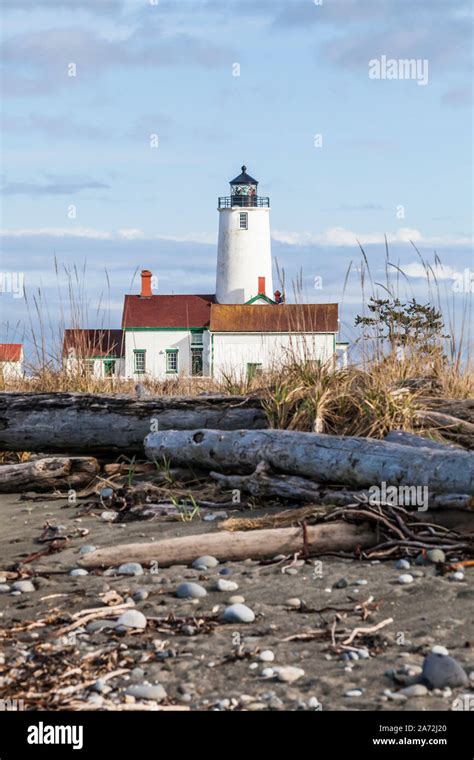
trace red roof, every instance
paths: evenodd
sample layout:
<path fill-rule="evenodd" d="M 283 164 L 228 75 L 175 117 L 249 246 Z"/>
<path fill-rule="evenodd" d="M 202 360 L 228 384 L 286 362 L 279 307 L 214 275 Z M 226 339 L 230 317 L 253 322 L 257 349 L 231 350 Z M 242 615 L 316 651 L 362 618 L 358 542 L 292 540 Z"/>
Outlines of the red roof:
<path fill-rule="evenodd" d="M 0 362 L 16 362 L 21 361 L 22 349 L 22 344 L 0 344 Z"/>
<path fill-rule="evenodd" d="M 78 355 L 85 356 L 112 356 L 116 357 L 124 355 L 123 336 L 122 330 L 118 329 L 66 329 L 64 332 L 63 347 L 63 355 L 68 354 L 69 350 L 74 349 Z"/>
<path fill-rule="evenodd" d="M 289 304 L 261 305 L 257 304 L 229 305 L 213 304 L 211 311 L 211 317 L 210 328 L 211 332 L 256 333 L 274 332 L 293 333 L 338 333 L 338 304 Z"/>
<path fill-rule="evenodd" d="M 137 295 L 125 295 L 122 323 L 122 328 L 192 328 L 209 326 L 211 305 L 215 300 L 215 295 L 156 295 L 145 297 Z"/>

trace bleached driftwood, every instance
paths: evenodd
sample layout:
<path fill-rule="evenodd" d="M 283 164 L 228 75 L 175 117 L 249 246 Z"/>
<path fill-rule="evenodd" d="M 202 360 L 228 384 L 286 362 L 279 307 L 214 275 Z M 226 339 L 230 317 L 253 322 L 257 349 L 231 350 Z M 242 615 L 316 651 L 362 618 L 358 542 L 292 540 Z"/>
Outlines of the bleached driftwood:
<path fill-rule="evenodd" d="M 295 476 L 283 475 L 271 472 L 265 462 L 260 462 L 253 473 L 249 475 L 227 475 L 217 472 L 211 471 L 210 476 L 220 484 L 222 488 L 241 491 L 260 498 L 276 498 L 298 502 L 303 502 L 327 505 L 344 506 L 352 504 L 368 502 L 375 497 L 367 490 L 339 490 L 329 489 L 308 479 Z M 474 509 L 474 497 L 467 494 L 433 494 L 428 497 L 428 509 Z M 407 507 L 413 506 L 409 493 L 406 502 Z M 404 506 L 402 493 L 397 504 Z"/>
<path fill-rule="evenodd" d="M 453 450 L 458 451 L 462 451 L 463 449 L 449 443 L 443 443 L 426 438 L 419 435 L 399 430 L 392 430 L 384 436 L 384 440 L 386 441 L 416 448 L 429 448 L 433 450 L 446 451 Z"/>
<path fill-rule="evenodd" d="M 215 471 L 251 473 L 262 460 L 277 472 L 308 478 L 321 483 L 341 484 L 351 488 L 364 488 L 383 483 L 391 485 L 427 486 L 431 493 L 474 494 L 474 456 L 468 452 L 437 451 L 425 448 L 415 451 L 410 447 L 373 439 L 335 436 L 279 430 L 239 431 L 196 430 L 192 431 L 165 431 L 148 435 L 145 441 L 146 454 L 150 458 L 166 458 L 176 465 L 196 466 Z"/>
<path fill-rule="evenodd" d="M 416 420 L 425 428 L 435 429 L 443 434 L 443 436 L 460 444 L 469 449 L 474 448 L 474 425 L 471 421 L 464 420 L 446 413 L 432 410 L 420 410 L 415 413 Z"/>
<path fill-rule="evenodd" d="M 301 527 L 250 531 L 222 532 L 208 533 L 144 543 L 128 544 L 98 549 L 80 557 L 77 561 L 80 566 L 85 568 L 106 567 L 125 562 L 135 561 L 145 565 L 156 562 L 162 567 L 177 564 L 189 564 L 200 555 L 211 555 L 222 561 L 237 561 L 249 558 L 256 560 L 270 558 L 279 554 L 292 554 L 306 551 L 313 556 L 329 552 L 354 551 L 354 547 L 367 548 L 376 543 L 375 532 L 365 524 L 357 525 L 340 521 L 330 523 L 307 527 L 305 533 Z"/>
<path fill-rule="evenodd" d="M 83 487 L 89 483 L 99 471 L 99 466 L 97 460 L 91 457 L 49 457 L 20 463 L 0 466 L 0 493 L 11 493 L 27 491 L 53 491 L 58 488 L 62 489 Z"/>
<path fill-rule="evenodd" d="M 150 431 L 172 429 L 180 430 L 201 428 L 226 429 L 256 429 L 268 426 L 265 414 L 258 399 L 226 396 L 184 397 L 162 397 L 139 399 L 123 396 L 65 393 L 0 393 L 0 450 L 15 451 L 38 451 L 51 453 L 92 454 L 111 454 L 123 452 L 129 455 L 143 452 L 143 440 Z"/>

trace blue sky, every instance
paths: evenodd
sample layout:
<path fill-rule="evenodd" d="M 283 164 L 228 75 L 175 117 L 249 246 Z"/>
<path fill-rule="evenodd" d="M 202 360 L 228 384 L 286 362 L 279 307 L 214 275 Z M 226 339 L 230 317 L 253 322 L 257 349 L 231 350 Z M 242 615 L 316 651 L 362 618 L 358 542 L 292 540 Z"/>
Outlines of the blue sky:
<path fill-rule="evenodd" d="M 86 291 L 92 318 L 101 293 L 106 289 L 112 326 L 119 325 L 121 301 L 137 269 L 148 267 L 159 277 L 159 292 L 214 292 L 217 223 L 216 198 L 228 193 L 228 183 L 244 162 L 260 182 L 260 193 L 271 196 L 273 250 L 290 283 L 302 267 L 305 297 L 313 301 L 340 300 L 346 271 L 351 259 L 355 270 L 347 286 L 345 323 L 349 326 L 360 302 L 357 267 L 360 258 L 357 239 L 364 245 L 375 279 L 384 276 L 384 232 L 388 236 L 392 261 L 407 268 L 410 292 L 423 297 L 422 267 L 410 239 L 430 261 L 437 252 L 445 266 L 434 271 L 449 293 L 455 276 L 472 266 L 472 5 L 466 0 L 325 0 L 319 5 L 310 0 L 35 0 L 0 0 L 3 25 L 1 47 L 3 104 L 1 114 L 2 154 L 1 271 L 23 273 L 29 296 L 40 286 L 55 319 L 59 308 L 53 256 L 68 268 L 86 262 Z M 392 59 L 411 58 L 428 61 L 428 84 L 420 85 L 415 79 L 369 79 L 368 62 L 384 55 Z M 19 338 L 28 315 L 26 300 L 3 293 L 0 297 L 2 340 Z M 150 147 L 151 134 L 158 134 L 159 148 Z M 322 276 L 322 289 L 314 290 L 314 276 Z M 76 66 L 76 76 L 67 76 L 70 63 Z M 322 146 L 315 146 L 315 135 L 321 135 Z"/>

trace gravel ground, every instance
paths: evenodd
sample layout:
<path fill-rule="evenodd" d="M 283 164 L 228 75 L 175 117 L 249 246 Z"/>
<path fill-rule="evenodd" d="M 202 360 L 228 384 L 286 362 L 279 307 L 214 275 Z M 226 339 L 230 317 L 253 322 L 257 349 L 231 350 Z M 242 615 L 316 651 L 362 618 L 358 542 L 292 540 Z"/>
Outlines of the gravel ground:
<path fill-rule="evenodd" d="M 291 561 L 267 566 L 251 561 L 224 563 L 203 571 L 180 565 L 135 576 L 112 575 L 94 571 L 84 576 L 71 576 L 58 555 L 57 572 L 31 577 L 35 591 L 11 594 L 15 580 L 0 572 L 9 588 L 0 593 L 0 651 L 4 658 L 0 698 L 23 698 L 26 709 L 131 709 L 135 706 L 178 705 L 195 710 L 439 710 L 450 710 L 458 697 L 471 693 L 474 709 L 474 673 L 469 687 L 440 690 L 413 689 L 406 695 L 399 692 L 417 677 L 426 656 L 435 645 L 444 646 L 469 674 L 474 668 L 474 568 L 466 570 L 463 581 L 439 576 L 433 564 L 397 570 L 394 560 L 381 563 L 330 558 L 290 567 Z M 84 545 L 104 546 L 216 530 L 215 524 L 193 520 L 187 523 L 133 522 L 123 526 L 105 523 L 97 516 L 77 517 L 77 507 L 59 501 L 25 502 L 14 496 L 0 496 L 1 568 L 5 569 L 42 546 L 36 542 L 46 521 L 63 525 L 68 533 L 88 528 L 89 535 L 73 537 L 70 545 L 78 549 Z M 145 630 L 98 629 L 96 622 L 58 635 L 58 630 L 71 625 L 73 613 L 118 602 L 126 603 L 135 594 L 135 608 L 148 619 Z M 330 631 L 336 612 L 328 607 L 340 610 L 336 630 L 347 635 L 357 626 L 372 626 L 390 617 L 394 621 L 376 633 L 356 639 L 357 659 L 344 658 L 331 647 Z M 224 623 L 220 616 L 237 595 L 256 615 L 252 623 Z M 204 586 L 208 594 L 198 599 L 176 598 L 176 587 L 185 580 Z M 372 597 L 376 605 L 365 622 L 356 608 Z M 215 586 L 219 579 L 236 583 L 238 589 L 218 591 Z M 400 575 L 415 570 L 415 578 L 406 585 L 397 581 Z M 24 624 L 48 618 L 47 624 L 26 629 Z M 30 567 L 42 567 L 39 560 Z"/>

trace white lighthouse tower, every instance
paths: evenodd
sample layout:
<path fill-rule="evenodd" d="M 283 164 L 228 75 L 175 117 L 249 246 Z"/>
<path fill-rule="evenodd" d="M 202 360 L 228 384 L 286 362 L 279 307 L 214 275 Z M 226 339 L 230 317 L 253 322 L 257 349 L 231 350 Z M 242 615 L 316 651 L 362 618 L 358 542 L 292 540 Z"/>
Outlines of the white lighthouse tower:
<path fill-rule="evenodd" d="M 230 196 L 219 198 L 218 206 L 219 214 L 219 229 L 216 286 L 216 301 L 221 304 L 245 304 L 258 295 L 264 295 L 273 299 L 270 223 L 269 219 L 270 205 L 269 198 L 257 195 L 258 181 L 248 175 L 246 166 L 242 166 L 242 173 L 230 182 Z"/>

